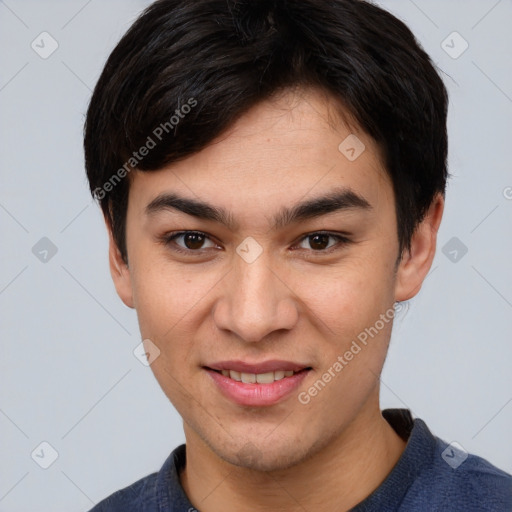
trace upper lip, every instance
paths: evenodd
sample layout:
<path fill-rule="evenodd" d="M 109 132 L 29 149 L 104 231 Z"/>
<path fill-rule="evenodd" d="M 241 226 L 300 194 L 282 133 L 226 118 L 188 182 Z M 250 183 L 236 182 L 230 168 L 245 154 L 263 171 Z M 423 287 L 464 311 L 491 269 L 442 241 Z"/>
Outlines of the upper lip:
<path fill-rule="evenodd" d="M 259 374 L 281 370 L 298 372 L 306 368 L 310 368 L 307 364 L 303 364 L 289 361 L 279 360 L 269 360 L 258 363 L 250 363 L 239 360 L 231 360 L 227 361 L 222 361 L 209 364 L 205 367 L 215 370 L 231 370 L 246 373 Z"/>

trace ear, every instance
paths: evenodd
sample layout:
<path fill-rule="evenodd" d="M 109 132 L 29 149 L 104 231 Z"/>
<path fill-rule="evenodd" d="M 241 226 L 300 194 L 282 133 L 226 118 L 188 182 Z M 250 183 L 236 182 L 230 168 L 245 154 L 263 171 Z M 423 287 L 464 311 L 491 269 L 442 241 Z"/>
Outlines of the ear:
<path fill-rule="evenodd" d="M 110 271 L 117 293 L 126 306 L 134 309 L 133 293 L 129 268 L 127 263 L 125 263 L 113 237 L 111 226 L 107 219 L 105 219 L 109 238 L 109 261 Z"/>
<path fill-rule="evenodd" d="M 444 199 L 441 194 L 437 194 L 434 199 L 423 221 L 417 226 L 411 240 L 411 246 L 410 250 L 404 253 L 397 269 L 397 276 L 395 286 L 395 301 L 406 301 L 413 297 L 418 293 L 429 270 L 435 255 L 437 236 L 443 213 L 444 207 Z"/>

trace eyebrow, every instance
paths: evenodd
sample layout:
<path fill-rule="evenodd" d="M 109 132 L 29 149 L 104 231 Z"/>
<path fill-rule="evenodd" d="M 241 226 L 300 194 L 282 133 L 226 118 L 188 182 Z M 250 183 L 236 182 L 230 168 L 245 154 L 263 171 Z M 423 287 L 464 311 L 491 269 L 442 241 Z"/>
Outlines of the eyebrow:
<path fill-rule="evenodd" d="M 278 229 L 293 223 L 306 220 L 320 217 L 331 213 L 349 210 L 360 210 L 364 211 L 373 209 L 371 205 L 365 198 L 348 188 L 334 189 L 329 194 L 308 200 L 297 204 L 290 208 L 282 208 L 273 220 L 273 229 Z"/>
<path fill-rule="evenodd" d="M 320 217 L 331 213 L 349 210 L 360 210 L 365 211 L 372 210 L 372 206 L 365 198 L 348 188 L 336 189 L 325 195 L 301 202 L 291 207 L 283 207 L 272 219 L 272 229 L 279 229 L 291 224 L 306 220 Z M 238 224 L 234 219 L 231 213 L 221 207 L 215 206 L 202 201 L 181 196 L 175 193 L 162 193 L 152 200 L 145 208 L 146 215 L 152 216 L 163 211 L 176 210 L 200 219 L 216 222 L 224 225 L 233 231 L 238 230 Z"/>

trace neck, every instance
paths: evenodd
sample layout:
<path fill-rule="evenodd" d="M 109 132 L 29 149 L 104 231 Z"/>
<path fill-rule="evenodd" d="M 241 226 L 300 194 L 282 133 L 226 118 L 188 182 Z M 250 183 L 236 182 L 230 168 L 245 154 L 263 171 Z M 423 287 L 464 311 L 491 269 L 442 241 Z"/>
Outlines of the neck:
<path fill-rule="evenodd" d="M 282 471 L 262 472 L 230 464 L 219 457 L 190 429 L 185 426 L 187 463 L 179 478 L 190 501 L 204 512 L 218 512 L 228 510 L 242 510 L 250 512 L 273 510 L 281 512 L 295 511 L 299 508 L 307 510 L 348 511 L 373 492 L 384 480 L 398 460 L 406 445 L 382 416 L 377 403 L 370 414 L 361 412 L 348 427 L 327 446 L 302 462 Z"/>

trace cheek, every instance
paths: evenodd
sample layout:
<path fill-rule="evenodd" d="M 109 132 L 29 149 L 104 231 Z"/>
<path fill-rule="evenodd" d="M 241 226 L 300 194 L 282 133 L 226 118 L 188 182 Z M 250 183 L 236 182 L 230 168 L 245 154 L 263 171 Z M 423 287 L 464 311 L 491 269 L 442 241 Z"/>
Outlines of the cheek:
<path fill-rule="evenodd" d="M 392 279 L 387 275 L 384 266 L 380 269 L 374 265 L 371 269 L 365 265 L 363 269 L 351 272 L 339 272 L 322 282 L 321 292 L 309 296 L 310 309 L 314 314 L 309 318 L 319 318 L 318 327 L 321 331 L 321 360 L 314 377 L 302 391 L 300 404 L 306 404 L 312 428 L 325 429 L 325 418 L 329 417 L 334 426 L 344 422 L 371 396 L 374 391 L 385 360 L 394 316 Z M 331 407 L 334 403 L 343 405 L 339 407 Z M 383 321 L 381 315 L 386 315 Z"/>
<path fill-rule="evenodd" d="M 393 303 L 393 283 L 392 268 L 388 263 L 369 257 L 355 259 L 329 271 L 322 269 L 316 275 L 311 272 L 307 278 L 297 282 L 297 295 L 303 298 L 309 309 L 324 322 L 325 328 L 329 328 L 331 335 L 340 335 L 342 339 L 355 335 L 362 329 L 375 322 Z"/>
<path fill-rule="evenodd" d="M 208 272 L 201 272 L 193 265 L 177 265 L 170 262 L 163 256 L 152 251 L 140 249 L 132 256 L 132 279 L 134 300 L 142 336 L 152 338 L 165 339 L 187 321 L 187 317 L 201 302 L 213 287 L 219 277 Z"/>
<path fill-rule="evenodd" d="M 197 315 L 200 310 L 202 302 L 217 280 L 203 272 L 192 277 L 192 269 L 185 270 L 160 259 L 141 254 L 139 259 L 133 258 L 132 278 L 137 316 L 142 339 L 149 339 L 159 348 L 159 356 L 151 363 L 151 369 L 163 390 L 178 409 L 190 403 L 191 395 L 184 384 L 190 377 L 190 368 L 194 366 L 194 358 L 199 347 L 195 347 L 196 338 L 193 326 L 200 322 Z"/>

